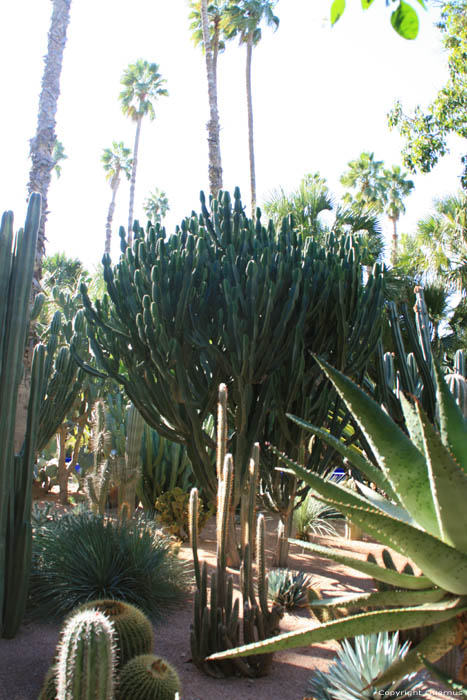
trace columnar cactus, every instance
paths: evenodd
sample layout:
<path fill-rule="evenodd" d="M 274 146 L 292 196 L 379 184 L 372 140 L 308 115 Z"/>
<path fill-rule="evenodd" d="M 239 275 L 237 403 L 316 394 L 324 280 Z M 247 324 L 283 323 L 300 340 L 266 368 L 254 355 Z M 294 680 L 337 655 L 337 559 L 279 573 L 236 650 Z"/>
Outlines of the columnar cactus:
<path fill-rule="evenodd" d="M 57 678 L 58 697 L 62 700 L 113 700 L 114 686 L 114 673 L 116 658 L 115 635 L 113 625 L 106 616 L 96 610 L 91 609 L 75 613 L 66 623 L 58 647 Z"/>
<path fill-rule="evenodd" d="M 332 395 L 310 357 L 309 350 L 321 353 L 341 369 L 358 376 L 362 372 L 379 336 L 382 280 L 378 267 L 363 286 L 359 252 L 351 237 L 338 239 L 331 234 L 324 248 L 293 230 L 287 220 L 280 231 L 245 217 L 238 189 L 232 202 L 227 192 L 212 200 L 209 212 L 203 194 L 201 216 L 186 219 L 173 235 L 167 236 L 159 225 L 145 233 L 136 226 L 135 240 L 131 249 L 122 234 L 123 256 L 113 269 L 109 257 L 104 257 L 104 272 L 109 297 L 92 305 L 85 286 L 81 288 L 92 339 L 92 348 L 102 369 L 121 384 L 148 424 L 157 430 L 161 436 L 185 445 L 197 482 L 209 500 L 216 496 L 217 480 L 211 453 L 215 443 L 205 428 L 205 417 L 214 412 L 218 383 L 229 382 L 230 449 L 236 459 L 231 509 L 235 508 L 248 479 L 249 459 L 255 441 L 263 436 L 268 415 L 275 417 L 271 430 L 284 431 L 286 445 L 305 445 L 300 429 L 288 429 L 285 413 L 290 410 L 316 420 L 319 413 L 327 422 Z M 313 412 L 311 416 L 301 410 L 305 404 Z M 312 459 L 319 462 L 318 445 Z"/>
<path fill-rule="evenodd" d="M 277 633 L 283 607 L 276 605 L 268 607 L 268 582 L 265 565 L 264 518 L 262 514 L 258 516 L 255 536 L 254 524 L 259 465 L 259 445 L 255 445 L 248 472 L 249 477 L 241 503 L 241 548 L 240 585 L 242 600 L 240 615 L 240 600 L 233 597 L 233 577 L 227 574 L 227 531 L 232 525 L 229 517 L 234 481 L 234 471 L 232 455 L 226 454 L 227 426 L 226 412 L 227 392 L 225 385 L 219 387 L 219 413 L 217 455 L 218 495 L 217 526 L 217 568 L 208 581 L 206 562 L 201 569 L 198 554 L 198 493 L 196 488 L 192 490 L 190 500 L 190 533 L 197 589 L 194 604 L 194 619 L 191 629 L 191 649 L 193 661 L 204 673 L 216 677 L 220 677 L 238 674 L 249 677 L 266 675 L 272 658 L 252 656 L 245 660 L 219 663 L 206 662 L 206 657 L 213 653 L 239 645 L 241 638 L 247 643 L 257 639 L 264 639 Z M 253 553 L 256 546 L 257 598 L 253 579 Z"/>

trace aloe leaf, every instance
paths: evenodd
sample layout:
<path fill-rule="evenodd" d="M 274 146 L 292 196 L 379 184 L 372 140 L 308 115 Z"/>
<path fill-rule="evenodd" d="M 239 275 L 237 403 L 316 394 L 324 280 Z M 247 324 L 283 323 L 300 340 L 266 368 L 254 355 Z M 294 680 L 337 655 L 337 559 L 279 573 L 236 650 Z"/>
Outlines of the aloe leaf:
<path fill-rule="evenodd" d="M 440 534 L 424 456 L 381 407 L 344 375 L 322 360 L 316 358 L 317 362 L 331 381 L 352 414 L 369 443 L 381 469 L 393 488 L 402 504 L 425 530 L 438 538 Z"/>
<path fill-rule="evenodd" d="M 370 504 L 391 516 L 417 527 L 417 525 L 413 519 L 404 508 L 393 503 L 374 490 L 357 481 L 356 484 L 358 490 Z"/>
<path fill-rule="evenodd" d="M 442 539 L 449 544 L 467 554 L 467 532 L 464 519 L 458 515 L 464 512 L 467 501 L 467 474 L 459 468 L 458 464 L 440 439 L 421 407 L 417 404 L 417 411 L 423 435 L 425 453 L 428 465 L 432 494 L 436 509 Z"/>
<path fill-rule="evenodd" d="M 379 488 L 384 491 L 395 500 L 399 503 L 399 499 L 388 480 L 380 469 L 376 467 L 364 457 L 361 451 L 356 447 L 347 445 L 325 430 L 309 423 L 291 414 L 286 414 L 289 419 L 304 428 L 309 430 L 324 441 L 355 466 L 358 470 Z"/>
<path fill-rule="evenodd" d="M 430 661 L 436 661 L 455 646 L 457 633 L 457 619 L 454 617 L 439 624 L 436 629 L 432 632 L 415 647 L 408 652 L 403 658 L 395 662 L 385 671 L 372 681 L 375 687 L 382 687 L 396 681 L 405 676 L 418 671 L 422 668 L 424 664 L 421 655 Z"/>
<path fill-rule="evenodd" d="M 385 631 L 391 631 L 408 629 L 436 624 L 452 618 L 465 610 L 467 606 L 459 607 L 462 599 L 456 598 L 449 601 L 449 605 L 445 603 L 435 603 L 414 608 L 405 608 L 397 610 L 374 611 L 351 616 L 323 624 L 318 627 L 309 627 L 302 630 L 289 632 L 264 640 L 214 654 L 207 658 L 211 660 L 267 653 L 324 642 L 331 640 L 337 640 L 358 635 L 374 634 Z"/>
<path fill-rule="evenodd" d="M 440 540 L 425 532 L 371 508 L 362 508 L 358 506 L 350 506 L 326 497 L 325 502 L 331 504 L 347 516 L 357 525 L 380 542 L 411 559 L 436 585 L 450 592 L 460 595 L 467 594 L 467 555 L 451 547 Z"/>
<path fill-rule="evenodd" d="M 453 690 L 458 697 L 463 697 L 467 698 L 467 686 L 456 680 L 450 677 L 433 664 L 425 657 L 421 657 L 423 663 L 433 676 L 441 681 L 446 685 Z"/>
<path fill-rule="evenodd" d="M 438 366 L 435 362 L 434 365 L 437 389 L 437 397 L 439 408 L 441 440 L 453 455 L 463 471 L 467 473 L 467 424 L 453 396 L 450 391 Z"/>
<path fill-rule="evenodd" d="M 423 435 L 421 430 L 420 423 L 415 407 L 407 400 L 402 392 L 400 392 L 400 400 L 405 421 L 411 440 L 420 451 L 422 453 L 424 452 L 423 441 Z"/>
<path fill-rule="evenodd" d="M 290 539 L 289 542 L 300 546 L 320 556 L 325 557 L 343 565 L 348 566 L 379 581 L 410 590 L 423 590 L 428 588 L 434 584 L 424 575 L 416 576 L 398 572 L 361 559 L 358 559 L 348 554 L 344 554 L 340 551 L 312 543 L 299 540 Z"/>
<path fill-rule="evenodd" d="M 433 589 L 404 591 L 406 590 L 394 590 L 355 594 L 335 597 L 326 599 L 314 600 L 310 603 L 310 608 L 331 609 L 335 608 L 374 607 L 390 607 L 395 606 L 406 607 L 438 602 L 446 596 L 446 592 L 438 588 Z"/>

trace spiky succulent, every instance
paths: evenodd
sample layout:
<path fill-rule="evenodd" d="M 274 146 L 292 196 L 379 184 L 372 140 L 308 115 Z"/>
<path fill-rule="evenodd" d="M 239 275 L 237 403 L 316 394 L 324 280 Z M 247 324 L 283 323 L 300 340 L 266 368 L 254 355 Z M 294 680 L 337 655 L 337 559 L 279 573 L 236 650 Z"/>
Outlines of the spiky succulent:
<path fill-rule="evenodd" d="M 310 534 L 317 534 L 323 536 L 333 536 L 337 534 L 336 528 L 333 523 L 333 519 L 340 516 L 338 512 L 313 496 L 313 492 L 309 492 L 303 501 L 294 512 L 294 524 L 296 532 L 296 538 L 307 541 Z"/>
<path fill-rule="evenodd" d="M 433 427 L 418 403 L 412 404 L 403 398 L 402 403 L 409 435 L 405 434 L 380 407 L 349 379 L 326 363 L 319 360 L 320 365 L 333 384 L 361 429 L 377 461 L 379 468 L 370 463 L 357 447 L 344 445 L 319 427 L 308 426 L 311 431 L 332 446 L 377 487 L 378 492 L 361 485 L 358 493 L 324 480 L 282 456 L 289 468 L 319 494 L 322 500 L 336 508 L 367 533 L 412 561 L 423 573 L 419 576 L 397 572 L 326 547 L 300 542 L 306 548 L 382 581 L 399 586 L 400 590 L 366 593 L 327 600 L 325 607 L 363 608 L 365 612 L 328 622 L 316 628 L 307 628 L 216 655 L 216 658 L 263 653 L 358 635 L 436 625 L 421 642 L 373 681 L 379 688 L 423 667 L 422 656 L 430 662 L 436 661 L 454 646 L 463 644 L 467 635 L 467 510 L 467 424 L 439 369 L 434 366 L 439 410 L 439 428 Z M 320 600 L 312 605 L 324 605 Z"/>
<path fill-rule="evenodd" d="M 390 635 L 386 632 L 377 634 L 356 636 L 352 644 L 347 639 L 341 643 L 335 663 L 330 666 L 326 672 L 318 671 L 310 679 L 309 690 L 314 700 L 371 700 L 385 696 L 401 698 L 414 696 L 417 690 L 416 697 L 425 697 L 421 692 L 422 681 L 413 674 L 399 681 L 389 683 L 379 689 L 375 688 L 371 680 L 381 674 L 396 661 L 403 659 L 409 648 L 409 643 L 400 644 L 397 633 Z"/>
<path fill-rule="evenodd" d="M 269 572 L 268 577 L 268 596 L 272 601 L 289 609 L 301 607 L 305 607 L 309 604 L 310 600 L 319 597 L 312 589 L 313 580 L 311 576 L 299 571 L 293 571 L 289 569 L 276 569 Z"/>

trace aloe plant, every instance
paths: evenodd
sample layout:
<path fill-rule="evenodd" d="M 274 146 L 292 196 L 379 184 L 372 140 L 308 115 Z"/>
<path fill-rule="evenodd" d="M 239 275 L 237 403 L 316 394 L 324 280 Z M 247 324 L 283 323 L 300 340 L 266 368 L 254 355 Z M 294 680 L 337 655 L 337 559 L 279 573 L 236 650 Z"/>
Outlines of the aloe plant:
<path fill-rule="evenodd" d="M 294 474 L 308 483 L 324 502 L 338 509 L 354 523 L 383 544 L 409 558 L 423 573 L 418 576 L 397 572 L 334 550 L 309 543 L 298 542 L 301 546 L 387 583 L 392 583 L 401 589 L 354 595 L 312 603 L 326 609 L 345 605 L 346 609 L 363 608 L 364 612 L 329 622 L 313 629 L 307 628 L 215 655 L 216 659 L 262 653 L 357 635 L 435 625 L 434 629 L 402 659 L 397 661 L 373 681 L 377 688 L 422 668 L 423 660 L 434 662 L 455 646 L 465 643 L 467 600 L 467 517 L 465 507 L 467 500 L 467 424 L 438 367 L 434 365 L 437 401 L 439 408 L 439 425 L 436 430 L 418 402 L 413 405 L 401 398 L 409 435 L 405 434 L 380 407 L 349 379 L 326 363 L 317 361 L 353 415 L 375 455 L 379 470 L 354 446 L 346 446 L 318 427 L 307 425 L 310 430 L 336 449 L 380 490 L 376 491 L 361 485 L 359 494 L 310 473 L 283 455 L 283 460 Z M 302 420 L 289 416 L 303 425 Z"/>

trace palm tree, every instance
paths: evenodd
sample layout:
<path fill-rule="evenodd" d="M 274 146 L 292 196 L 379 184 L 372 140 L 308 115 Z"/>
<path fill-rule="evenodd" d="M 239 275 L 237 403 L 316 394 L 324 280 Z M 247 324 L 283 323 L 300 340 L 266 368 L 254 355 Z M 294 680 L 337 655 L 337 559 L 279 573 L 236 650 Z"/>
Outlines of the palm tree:
<path fill-rule="evenodd" d="M 251 78 L 251 67 L 253 48 L 261 41 L 262 34 L 260 25 L 264 20 L 268 26 L 273 26 L 276 30 L 279 25 L 279 18 L 272 12 L 278 0 L 238 0 L 230 3 L 226 10 L 226 16 L 225 29 L 227 37 L 230 38 L 238 34 L 240 38 L 240 43 L 246 45 L 246 90 L 247 102 L 250 179 L 252 214 L 255 218 L 256 202 L 256 184 L 254 142 L 253 113 Z"/>
<path fill-rule="evenodd" d="M 165 192 L 156 188 L 155 188 L 154 192 L 150 193 L 143 205 L 144 210 L 149 220 L 152 224 L 160 223 L 170 209 L 169 202 Z"/>
<path fill-rule="evenodd" d="M 393 226 L 391 260 L 392 265 L 396 265 L 398 253 L 398 242 L 397 223 L 400 217 L 406 210 L 404 202 L 404 198 L 409 195 L 414 188 L 414 184 L 412 180 L 407 180 L 407 173 L 403 172 L 399 166 L 392 166 L 392 169 L 384 169 L 383 174 L 385 191 L 384 196 L 385 200 L 384 209 Z"/>
<path fill-rule="evenodd" d="M 220 125 L 217 101 L 218 97 L 217 88 L 217 62 L 219 53 L 224 50 L 226 44 L 223 40 L 221 27 L 226 5 L 226 0 L 214 0 L 210 3 L 206 0 L 190 0 L 191 11 L 190 15 L 192 36 L 195 45 L 201 45 L 204 51 L 206 67 L 210 118 L 207 124 L 208 138 L 208 155 L 209 163 L 208 168 L 210 192 L 215 197 L 223 186 L 222 179 L 222 168 L 220 142 Z"/>
<path fill-rule="evenodd" d="M 106 179 L 110 181 L 112 196 L 108 211 L 106 224 L 105 253 L 110 255 L 112 230 L 112 222 L 115 208 L 116 196 L 118 188 L 120 184 L 120 176 L 122 172 L 128 180 L 131 174 L 132 166 L 131 149 L 125 147 L 123 142 L 118 142 L 113 141 L 111 148 L 104 149 L 101 158 L 106 175 Z"/>
<path fill-rule="evenodd" d="M 356 191 L 355 197 L 352 193 L 345 193 L 343 200 L 349 204 L 356 202 L 362 204 L 378 213 L 382 213 L 384 206 L 384 201 L 385 189 L 383 183 L 383 161 L 376 161 L 374 158 L 374 153 L 362 152 L 358 158 L 348 163 L 349 169 L 341 177 L 340 181 L 344 186 Z"/>
<path fill-rule="evenodd" d="M 27 187 L 28 193 L 39 192 L 42 197 L 42 213 L 38 237 L 34 278 L 34 294 L 40 289 L 42 259 L 45 253 L 45 224 L 47 216 L 47 198 L 52 172 L 56 163 L 52 154 L 57 141 L 55 131 L 56 122 L 55 118 L 60 90 L 60 81 L 64 49 L 66 44 L 67 32 L 70 16 L 70 10 L 71 0 L 52 0 L 53 5 L 44 70 L 42 78 L 37 126 L 35 135 L 30 142 L 30 155 L 32 163 Z"/>
<path fill-rule="evenodd" d="M 138 59 L 135 64 L 130 64 L 124 72 L 121 82 L 125 89 L 120 93 L 123 113 L 136 122 L 136 132 L 133 153 L 133 158 L 130 187 L 130 196 L 128 226 L 128 245 L 132 244 L 132 229 L 137 163 L 141 126 L 144 116 L 148 115 L 151 120 L 155 119 L 154 103 L 160 96 L 168 96 L 168 91 L 162 86 L 167 82 L 160 76 L 158 64 L 145 61 Z"/>

